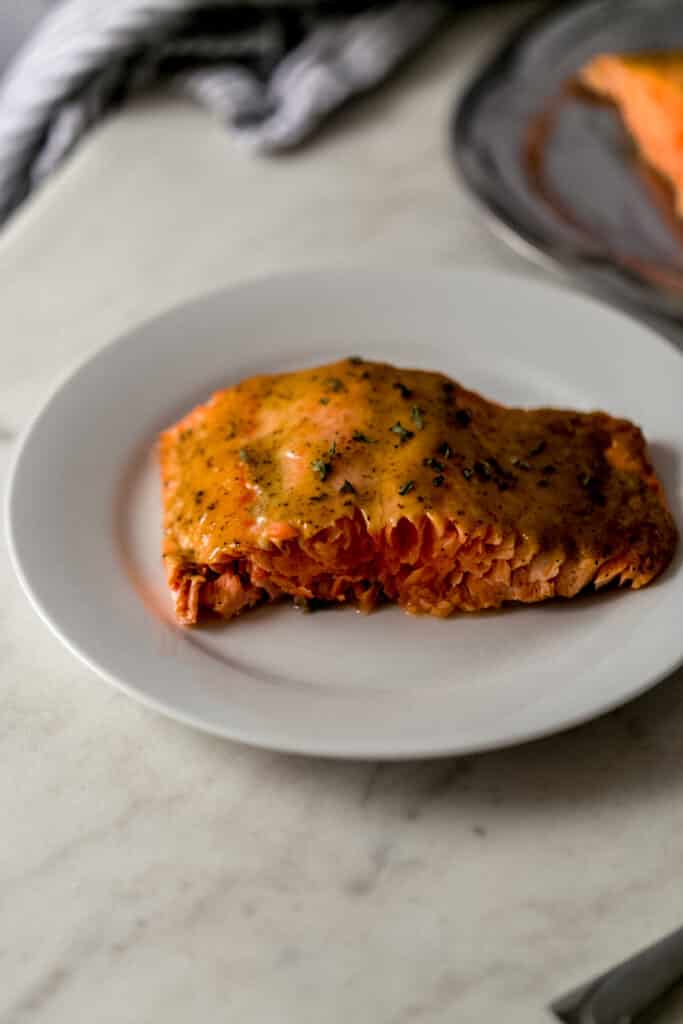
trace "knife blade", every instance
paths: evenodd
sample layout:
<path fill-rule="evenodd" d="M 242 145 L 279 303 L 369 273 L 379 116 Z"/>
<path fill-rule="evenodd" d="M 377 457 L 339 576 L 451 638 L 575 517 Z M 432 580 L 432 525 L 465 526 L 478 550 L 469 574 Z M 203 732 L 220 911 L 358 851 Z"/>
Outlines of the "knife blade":
<path fill-rule="evenodd" d="M 563 1024 L 637 1024 L 636 1018 L 649 1008 L 683 978 L 683 928 L 680 928 L 610 970 L 575 989 L 552 1004 L 551 1009 Z"/>

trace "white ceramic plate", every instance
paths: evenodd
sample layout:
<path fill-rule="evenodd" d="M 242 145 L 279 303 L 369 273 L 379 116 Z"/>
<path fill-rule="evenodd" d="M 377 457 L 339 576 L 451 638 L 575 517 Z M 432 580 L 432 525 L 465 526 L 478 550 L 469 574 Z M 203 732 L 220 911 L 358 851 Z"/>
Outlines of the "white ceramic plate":
<path fill-rule="evenodd" d="M 156 433 L 216 388 L 254 373 L 291 369 L 352 354 L 443 371 L 503 402 L 607 408 L 644 426 L 679 522 L 683 500 L 681 472 L 683 360 L 668 344 L 626 317 L 562 290 L 483 272 L 400 274 L 329 272 L 270 278 L 209 296 L 148 322 L 94 355 L 57 389 L 29 428 L 15 462 L 8 502 L 9 539 L 16 569 L 37 610 L 69 648 L 103 677 L 156 709 L 216 734 L 282 750 L 339 756 L 388 758 L 476 751 L 517 742 L 580 722 L 631 698 L 672 671 L 683 654 L 681 557 L 655 585 L 638 593 L 621 592 L 447 620 L 409 617 L 391 607 L 366 617 L 346 608 L 304 616 L 288 605 L 253 611 L 234 623 L 187 631 L 174 626 L 160 563 L 160 501 L 153 447 Z"/>

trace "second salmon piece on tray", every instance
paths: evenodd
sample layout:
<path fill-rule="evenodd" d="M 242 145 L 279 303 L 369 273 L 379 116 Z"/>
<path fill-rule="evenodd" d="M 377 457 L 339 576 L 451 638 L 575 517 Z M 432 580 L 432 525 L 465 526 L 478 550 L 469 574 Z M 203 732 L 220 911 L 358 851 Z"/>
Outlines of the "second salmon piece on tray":
<path fill-rule="evenodd" d="M 638 426 L 602 412 L 506 408 L 437 373 L 405 369 L 352 357 L 337 363 L 292 373 L 254 377 L 216 394 L 160 436 L 164 513 L 163 559 L 179 622 L 190 625 L 213 613 L 228 619 L 250 607 L 287 596 L 299 602 L 352 603 L 367 611 L 383 600 L 395 601 L 407 611 L 445 617 L 457 610 L 472 611 L 577 594 L 588 586 L 601 587 L 613 581 L 639 589 L 665 568 L 675 549 L 677 532 Z"/>
<path fill-rule="evenodd" d="M 673 191 L 676 211 L 680 218 L 683 213 L 683 50 L 668 53 L 632 54 L 602 54 L 592 59 L 580 72 L 579 81 L 587 88 L 616 104 L 629 131 L 645 161 L 669 183 Z"/>

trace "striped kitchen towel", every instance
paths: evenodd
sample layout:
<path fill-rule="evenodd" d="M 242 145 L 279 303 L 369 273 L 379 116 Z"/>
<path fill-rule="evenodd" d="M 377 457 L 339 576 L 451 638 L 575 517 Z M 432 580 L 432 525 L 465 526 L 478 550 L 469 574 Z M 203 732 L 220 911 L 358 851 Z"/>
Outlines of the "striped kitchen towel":
<path fill-rule="evenodd" d="M 327 115 L 353 96 L 377 85 L 441 23 L 449 9 L 448 0 L 397 0 L 385 3 L 241 0 L 126 0 L 61 0 L 51 9 L 9 67 L 0 86 L 0 224 L 41 180 L 55 169 L 83 135 L 112 107 L 161 82 L 194 99 L 227 123 L 252 145 L 268 152 L 294 146 L 308 137 Z"/>

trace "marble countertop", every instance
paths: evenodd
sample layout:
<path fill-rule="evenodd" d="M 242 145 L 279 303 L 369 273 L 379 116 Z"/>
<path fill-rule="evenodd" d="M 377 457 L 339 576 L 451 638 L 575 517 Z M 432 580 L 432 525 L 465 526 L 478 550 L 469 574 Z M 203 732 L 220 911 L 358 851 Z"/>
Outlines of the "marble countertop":
<path fill-rule="evenodd" d="M 88 1019 L 103 1024 L 179 1024 L 188 1020 L 311 1024 L 542 1023 L 549 1000 L 678 925 L 683 917 L 683 676 L 681 672 L 629 706 L 572 732 L 512 750 L 447 761 L 377 765 L 285 757 L 217 741 L 166 720 L 107 687 L 67 652 L 38 621 L 12 574 L 2 546 L 0 610 L 0 1024 L 60 1024 Z M 487 11 L 466 17 L 443 35 L 389 86 L 341 115 L 315 142 L 295 155 L 266 160 L 249 156 L 211 118 L 189 106 L 157 97 L 111 118 L 0 236 L 0 469 L 4 475 L 15 435 L 57 376 L 95 347 L 165 307 L 235 280 L 286 268 L 339 265 L 424 266 L 487 265 L 537 274 L 489 235 L 457 184 L 446 157 L 446 119 L 456 89 L 517 13 Z"/>

